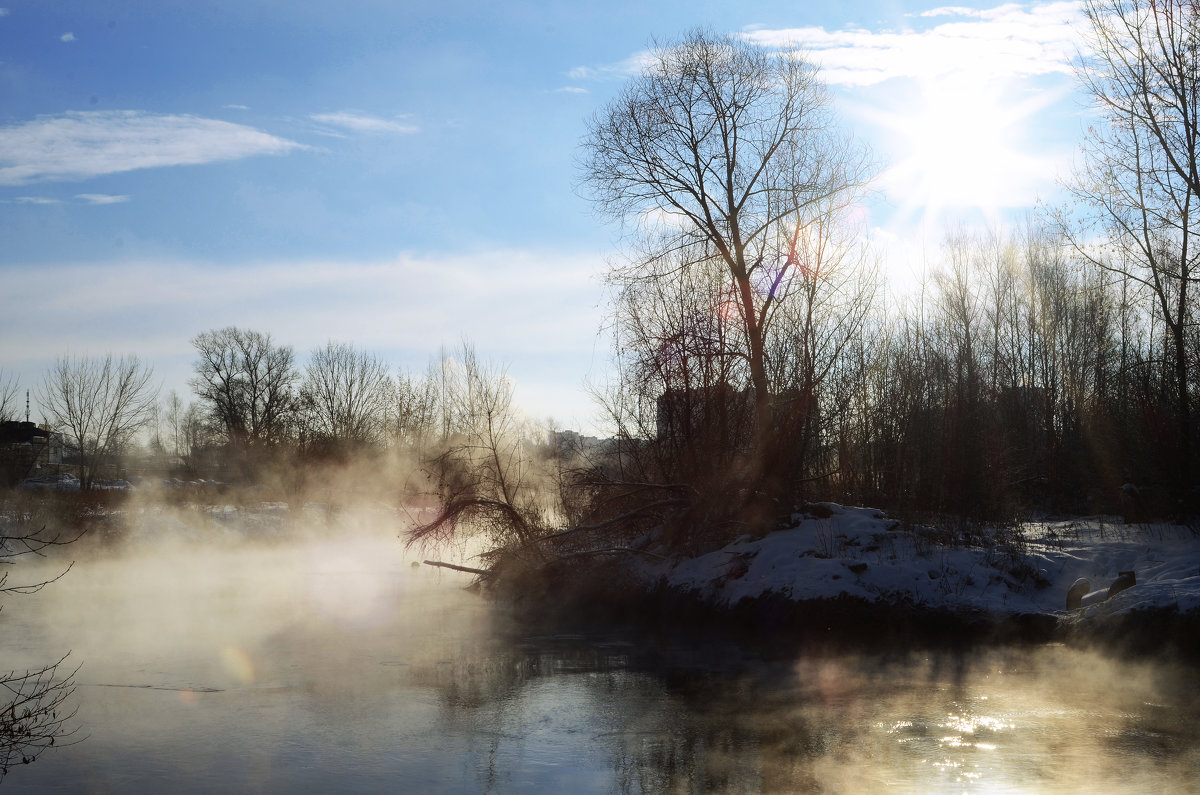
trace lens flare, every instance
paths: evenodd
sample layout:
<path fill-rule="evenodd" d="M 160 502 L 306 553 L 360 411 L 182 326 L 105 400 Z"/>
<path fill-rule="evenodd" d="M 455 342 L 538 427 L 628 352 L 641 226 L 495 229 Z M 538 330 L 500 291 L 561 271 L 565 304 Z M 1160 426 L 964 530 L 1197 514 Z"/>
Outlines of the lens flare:
<path fill-rule="evenodd" d="M 221 650 L 221 662 L 224 670 L 240 684 L 244 686 L 254 683 L 256 676 L 255 663 L 245 651 L 235 645 L 224 645 Z"/>

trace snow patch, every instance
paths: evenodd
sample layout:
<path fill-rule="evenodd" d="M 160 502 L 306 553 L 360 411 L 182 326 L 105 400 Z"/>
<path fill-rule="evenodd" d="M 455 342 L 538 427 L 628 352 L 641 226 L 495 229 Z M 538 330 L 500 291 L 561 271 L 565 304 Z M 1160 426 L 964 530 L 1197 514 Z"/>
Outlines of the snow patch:
<path fill-rule="evenodd" d="M 1106 517 L 1026 524 L 1015 533 L 984 535 L 982 542 L 945 545 L 932 540 L 930 528 L 905 526 L 877 510 L 822 503 L 818 510 L 794 516 L 790 526 L 759 538 L 744 536 L 718 550 L 694 558 L 638 564 L 649 581 L 663 581 L 677 589 L 694 592 L 717 606 L 732 606 L 744 599 L 773 594 L 799 601 L 850 596 L 874 602 L 899 602 L 932 608 L 986 612 L 999 617 L 1025 614 L 1108 615 L 1151 609 L 1200 610 L 1200 540 L 1190 528 L 1176 525 L 1121 525 Z M 1085 598 L 1083 610 L 1067 612 L 1066 593 L 1079 578 L 1088 578 L 1095 593 Z M 1108 598 L 1107 590 L 1123 571 L 1134 571 L 1137 584 Z"/>

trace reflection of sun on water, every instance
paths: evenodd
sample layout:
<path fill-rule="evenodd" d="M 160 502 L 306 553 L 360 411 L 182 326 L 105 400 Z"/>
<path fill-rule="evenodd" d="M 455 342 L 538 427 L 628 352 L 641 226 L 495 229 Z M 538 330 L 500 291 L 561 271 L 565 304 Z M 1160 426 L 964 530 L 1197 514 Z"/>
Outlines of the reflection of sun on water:
<path fill-rule="evenodd" d="M 947 722 L 942 726 L 956 733 L 941 738 L 941 744 L 953 747 L 972 747 L 984 750 L 994 750 L 998 747 L 994 744 L 963 739 L 965 734 L 974 737 L 980 734 L 993 734 L 1014 728 L 1012 724 L 994 717 L 951 713 L 947 717 Z"/>

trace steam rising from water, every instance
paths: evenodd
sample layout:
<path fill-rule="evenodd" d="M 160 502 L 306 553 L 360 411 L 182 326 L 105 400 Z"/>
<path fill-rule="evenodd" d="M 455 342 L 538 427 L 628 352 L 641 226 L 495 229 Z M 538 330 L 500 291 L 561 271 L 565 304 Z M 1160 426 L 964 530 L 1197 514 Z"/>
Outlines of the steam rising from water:
<path fill-rule="evenodd" d="M 667 643 L 651 637 L 528 637 L 513 631 L 502 611 L 461 590 L 467 575 L 409 565 L 423 554 L 404 550 L 393 513 L 377 506 L 339 511 L 315 505 L 290 511 L 277 505 L 180 511 L 149 503 L 128 512 L 125 540 L 87 541 L 63 551 L 78 561 L 68 577 L 34 597 L 9 602 L 2 614 L 6 654 L 18 666 L 51 658 L 69 649 L 82 666 L 78 695 L 84 744 L 54 752 L 5 780 L 6 787 L 188 790 L 639 791 L 727 789 L 773 791 L 1079 791 L 1125 781 L 1150 791 L 1186 791 L 1200 765 L 1200 703 L 1191 688 L 1195 671 L 1153 661 L 1130 663 L 1056 646 L 1027 650 L 999 649 L 962 654 L 916 650 L 889 656 L 842 654 L 773 661 L 748 650 Z M 54 572 L 62 561 L 39 564 Z"/>

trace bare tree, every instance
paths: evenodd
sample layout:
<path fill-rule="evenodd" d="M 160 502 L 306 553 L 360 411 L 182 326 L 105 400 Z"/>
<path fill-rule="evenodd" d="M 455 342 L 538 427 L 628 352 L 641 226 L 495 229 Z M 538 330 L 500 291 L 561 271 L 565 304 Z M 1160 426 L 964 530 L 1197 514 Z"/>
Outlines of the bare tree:
<path fill-rule="evenodd" d="M 185 430 L 184 421 L 185 409 L 181 398 L 175 390 L 171 390 L 166 400 L 166 408 L 164 416 L 167 426 L 168 442 L 170 446 L 171 453 L 178 458 L 182 459 L 185 454 Z"/>
<path fill-rule="evenodd" d="M 711 261 L 719 263 L 730 288 L 728 311 L 737 325 L 736 348 L 752 388 L 757 449 L 770 437 L 772 408 L 768 338 L 772 315 L 790 293 L 793 281 L 819 272 L 826 249 L 820 237 L 856 198 L 869 176 L 867 153 L 839 131 L 816 68 L 798 53 L 772 53 L 733 37 L 694 31 L 677 43 L 654 47 L 643 72 L 591 121 L 584 145 L 583 178 L 601 212 L 641 227 L 654 262 L 676 251 L 680 271 Z M 637 260 L 627 277 L 637 278 Z"/>
<path fill-rule="evenodd" d="M 76 712 L 70 701 L 75 689 L 75 676 L 79 668 L 67 665 L 68 653 L 52 663 L 29 669 L 0 671 L 0 783 L 14 766 L 33 763 L 48 748 L 69 745 L 77 727 L 72 724 Z M 13 583 L 9 581 L 8 567 L 15 565 L 20 558 L 45 556 L 47 549 L 68 545 L 80 537 L 46 533 L 45 526 L 34 530 L 33 515 L 18 512 L 18 517 L 0 537 L 0 597 L 32 595 L 65 576 L 71 568 L 70 563 L 59 573 L 46 579 Z"/>
<path fill-rule="evenodd" d="M 681 268 L 690 258 L 685 252 L 671 252 L 661 257 L 647 257 L 640 268 L 614 270 L 608 275 L 613 294 L 611 329 L 617 352 L 620 400 L 604 401 L 611 419 L 625 437 L 655 439 L 653 467 L 667 480 L 701 477 L 705 471 L 727 469 L 738 451 L 751 436 L 752 405 L 743 398 L 749 385 L 744 358 L 739 355 L 736 301 L 719 262 L 701 259 Z"/>
<path fill-rule="evenodd" d="M 172 389 L 166 400 L 164 417 L 168 436 L 167 440 L 171 454 L 178 458 L 185 468 L 192 469 L 195 463 L 194 458 L 196 452 L 210 442 L 213 434 L 205 419 L 203 410 L 196 402 L 189 402 L 185 405 L 182 398 Z"/>
<path fill-rule="evenodd" d="M 835 441 L 825 426 L 849 419 L 848 410 L 857 382 L 870 362 L 869 342 L 877 324 L 874 316 L 880 285 L 876 265 L 866 248 L 853 239 L 861 230 L 841 222 L 833 214 L 816 219 L 802 246 L 804 266 L 795 274 L 765 327 L 770 381 L 773 391 L 772 435 L 782 442 L 769 463 L 772 470 L 790 475 L 793 483 L 784 483 L 793 498 L 804 482 L 822 481 L 838 468 L 827 456 Z"/>
<path fill-rule="evenodd" d="M 1193 194 L 1200 194 L 1200 172 L 1197 161 L 1200 138 L 1200 6 L 1193 0 L 1087 0 L 1083 6 L 1090 28 L 1090 52 L 1080 64 L 1079 75 L 1098 106 L 1109 115 L 1110 122 L 1136 128 L 1142 143 L 1154 150 L 1152 162 L 1157 170 L 1171 173 L 1188 186 Z M 1150 180 L 1156 183 L 1162 178 L 1156 174 Z"/>
<path fill-rule="evenodd" d="M 15 376 L 0 370 L 0 421 L 14 420 L 18 415 L 18 403 L 19 383 Z"/>
<path fill-rule="evenodd" d="M 389 435 L 395 445 L 420 457 L 435 440 L 446 435 L 441 421 L 442 367 L 431 362 L 429 370 L 425 376 L 418 376 L 403 370 L 397 373 L 392 393 L 393 404 L 386 423 Z"/>
<path fill-rule="evenodd" d="M 1082 259 L 1138 285 L 1152 297 L 1166 336 L 1164 354 L 1171 364 L 1177 443 L 1176 487 L 1182 494 L 1191 483 L 1192 438 L 1187 330 L 1194 321 L 1191 292 L 1200 258 L 1195 238 L 1200 184 L 1197 162 L 1200 151 L 1200 8 L 1194 0 L 1088 0 L 1084 7 L 1090 30 L 1089 50 L 1082 59 L 1077 73 L 1104 119 L 1090 131 L 1083 152 L 1083 163 L 1069 188 L 1092 211 L 1079 222 L 1062 225 Z"/>
<path fill-rule="evenodd" d="M 56 745 L 60 746 L 77 731 L 71 724 L 76 712 L 68 703 L 75 689 L 75 674 L 79 668 L 68 669 L 65 655 L 56 662 L 34 670 L 0 672 L 0 781 L 15 765 L 32 763 L 47 749 Z"/>
<path fill-rule="evenodd" d="M 101 359 L 82 357 L 61 357 L 44 379 L 39 401 L 55 426 L 61 430 L 79 457 L 82 488 L 91 488 L 98 469 L 106 461 L 120 454 L 136 432 L 151 421 L 157 400 L 157 387 L 152 385 L 153 370 L 133 355 L 114 360 L 111 354 Z"/>
<path fill-rule="evenodd" d="M 356 350 L 351 344 L 329 341 L 324 347 L 314 350 L 306 370 L 307 377 L 302 390 L 302 401 L 308 413 L 306 429 L 319 444 L 344 448 L 355 448 L 377 444 L 382 440 L 386 414 L 391 402 L 392 385 L 387 365 L 368 352 Z"/>
<path fill-rule="evenodd" d="M 191 342 L 199 355 L 195 365 L 196 376 L 190 383 L 197 396 L 203 401 L 213 423 L 223 431 L 229 444 L 239 451 L 273 446 L 284 440 L 295 417 L 297 406 L 295 384 L 300 375 L 295 367 L 293 349 L 289 346 L 275 346 L 270 335 L 232 327 L 198 334 Z"/>
<path fill-rule="evenodd" d="M 503 554 L 541 556 L 537 542 L 549 533 L 556 518 L 546 505 L 547 490 L 543 478 L 550 468 L 539 468 L 528 447 L 528 430 L 512 402 L 512 385 L 502 372 L 481 363 L 470 346 L 465 344 L 456 360 L 444 361 L 446 400 L 452 408 L 455 421 L 441 449 L 422 462 L 442 508 L 432 520 L 417 525 L 409 532 L 409 543 L 447 540 L 465 532 L 483 536 L 494 559 Z"/>

